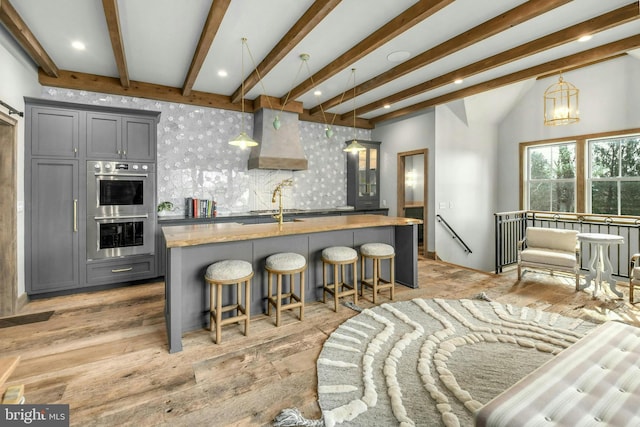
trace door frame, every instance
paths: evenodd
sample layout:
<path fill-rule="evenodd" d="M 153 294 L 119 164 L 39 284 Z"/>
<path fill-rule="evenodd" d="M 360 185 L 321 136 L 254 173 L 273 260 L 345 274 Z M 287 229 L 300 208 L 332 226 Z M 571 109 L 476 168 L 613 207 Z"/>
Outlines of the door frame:
<path fill-rule="evenodd" d="M 16 314 L 18 307 L 17 271 L 18 267 L 17 258 L 17 126 L 17 120 L 4 113 L 0 112 L 0 195 L 0 247 L 0 299 L 0 317 L 8 316 Z"/>
<path fill-rule="evenodd" d="M 424 167 L 423 186 L 423 231 L 422 235 L 423 245 L 422 256 L 427 257 L 428 255 L 428 197 L 428 149 L 420 149 L 404 152 L 399 152 L 397 155 L 397 210 L 398 216 L 405 217 L 405 169 L 406 157 L 423 154 Z"/>

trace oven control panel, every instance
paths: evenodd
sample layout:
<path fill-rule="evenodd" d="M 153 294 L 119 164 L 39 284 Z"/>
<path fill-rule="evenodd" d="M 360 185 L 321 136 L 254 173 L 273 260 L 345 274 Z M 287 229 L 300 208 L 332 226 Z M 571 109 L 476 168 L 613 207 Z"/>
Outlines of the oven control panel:
<path fill-rule="evenodd" d="M 151 163 L 123 162 L 111 161 L 88 161 L 88 170 L 92 170 L 97 173 L 147 173 L 155 171 L 155 164 Z"/>

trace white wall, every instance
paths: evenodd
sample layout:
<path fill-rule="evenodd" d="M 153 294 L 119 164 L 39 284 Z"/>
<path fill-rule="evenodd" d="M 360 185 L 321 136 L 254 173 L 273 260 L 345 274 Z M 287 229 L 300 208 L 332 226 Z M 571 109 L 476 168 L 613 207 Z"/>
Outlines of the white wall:
<path fill-rule="evenodd" d="M 26 57 L 4 29 L 0 25 L 0 100 L 19 110 L 24 112 L 24 96 L 38 96 L 41 89 L 37 79 L 37 71 L 35 65 Z M 17 196 L 18 206 L 24 206 L 24 118 L 16 115 L 11 115 L 18 120 L 17 129 L 17 138 L 18 142 L 17 153 L 17 179 L 18 187 Z M 18 295 L 25 293 L 24 270 L 24 209 L 18 209 L 17 218 L 17 254 L 18 264 L 17 268 L 18 286 Z"/>
<path fill-rule="evenodd" d="M 435 214 L 434 193 L 435 178 L 434 174 L 435 156 L 434 152 L 435 144 L 435 111 L 432 109 L 420 114 L 399 120 L 378 124 L 372 131 L 372 140 L 381 141 L 381 206 L 389 208 L 389 216 L 397 216 L 397 154 L 401 152 L 423 149 L 429 149 L 428 168 L 428 189 L 429 199 L 427 205 L 427 215 L 428 219 L 425 225 L 428 232 L 427 251 L 435 251 L 434 225 L 433 220 Z"/>
<path fill-rule="evenodd" d="M 498 180 L 498 210 L 503 212 L 519 209 L 519 158 L 518 149 L 519 143 L 570 136 L 622 130 L 640 127 L 640 59 L 629 55 L 562 74 L 563 79 L 575 85 L 580 91 L 579 96 L 580 122 L 563 126 L 544 126 L 543 121 L 543 95 L 546 88 L 557 81 L 557 76 L 536 81 L 510 112 L 506 116 L 499 126 L 498 136 L 499 140 L 498 162 L 500 166 Z"/>
<path fill-rule="evenodd" d="M 496 190 L 497 170 L 497 126 L 481 114 L 477 114 L 469 109 L 479 108 L 479 113 L 488 107 L 482 103 L 465 103 L 465 101 L 456 101 L 446 105 L 436 107 L 435 134 L 435 211 L 444 218 L 471 249 L 472 253 L 465 252 L 463 247 L 441 223 L 435 222 L 436 252 L 439 258 L 449 262 L 489 272 L 494 269 L 493 219 L 497 198 Z"/>

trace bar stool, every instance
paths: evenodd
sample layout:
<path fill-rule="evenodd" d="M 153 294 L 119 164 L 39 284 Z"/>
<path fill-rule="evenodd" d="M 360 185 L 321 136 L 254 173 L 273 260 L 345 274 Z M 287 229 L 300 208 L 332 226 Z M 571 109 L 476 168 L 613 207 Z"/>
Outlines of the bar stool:
<path fill-rule="evenodd" d="M 306 265 L 306 260 L 304 256 L 294 253 L 285 252 L 271 255 L 267 257 L 265 268 L 268 274 L 268 288 L 267 315 L 271 315 L 272 304 L 276 311 L 276 327 L 280 326 L 281 311 L 285 310 L 299 308 L 299 318 L 302 322 L 304 315 L 304 291 L 305 285 L 304 280 Z M 283 275 L 289 275 L 290 287 L 289 292 L 282 293 L 282 281 Z M 294 274 L 300 273 L 299 288 L 299 294 L 295 294 L 295 279 Z M 277 276 L 276 285 L 276 291 L 272 294 L 272 274 Z M 288 299 L 288 303 L 283 304 L 283 301 Z"/>
<path fill-rule="evenodd" d="M 395 253 L 394 248 L 390 245 L 382 243 L 367 243 L 360 246 L 360 253 L 362 257 L 361 266 L 361 282 L 360 295 L 363 296 L 363 290 L 365 286 L 371 287 L 373 291 L 373 303 L 376 304 L 377 295 L 379 291 L 389 289 L 390 291 L 390 299 L 394 300 L 395 268 Z M 380 277 L 381 271 L 381 260 L 390 259 L 390 276 L 389 281 Z M 371 259 L 373 263 L 372 268 L 372 278 L 366 278 L 365 273 L 365 265 L 367 259 Z"/>
<path fill-rule="evenodd" d="M 251 279 L 254 274 L 251 263 L 240 260 L 226 260 L 213 263 L 207 269 L 205 275 L 205 280 L 210 286 L 210 330 L 213 331 L 215 324 L 215 329 L 216 333 L 214 342 L 218 344 L 222 342 L 221 331 L 222 325 L 244 322 L 244 335 L 247 336 L 249 332 L 250 312 L 250 297 Z M 225 285 L 231 285 L 236 284 L 236 304 L 222 305 L 222 290 Z M 232 312 L 236 311 L 235 315 L 222 319 L 222 314 L 226 312 Z M 245 303 L 241 305 L 241 292 L 243 286 L 244 288 Z"/>
<path fill-rule="evenodd" d="M 358 254 L 353 248 L 342 246 L 335 246 L 326 248 L 322 251 L 323 273 L 323 303 L 326 303 L 326 294 L 329 293 L 333 295 L 334 299 L 334 311 L 337 312 L 339 299 L 342 297 L 353 295 L 354 304 L 357 304 L 357 266 Z M 346 283 L 346 265 L 353 264 L 352 270 L 353 274 L 353 284 Z M 328 283 L 326 269 L 328 265 L 333 265 L 333 283 Z M 341 280 L 339 280 L 339 266 L 341 271 Z"/>

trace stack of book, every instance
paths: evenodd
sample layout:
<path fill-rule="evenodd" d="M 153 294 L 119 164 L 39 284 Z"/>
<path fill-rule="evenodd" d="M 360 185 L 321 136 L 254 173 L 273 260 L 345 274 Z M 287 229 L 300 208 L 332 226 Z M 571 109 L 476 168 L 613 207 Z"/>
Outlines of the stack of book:
<path fill-rule="evenodd" d="M 190 197 L 185 199 L 185 216 L 189 218 L 212 218 L 217 216 L 217 206 L 216 201 L 212 200 L 193 198 Z"/>

